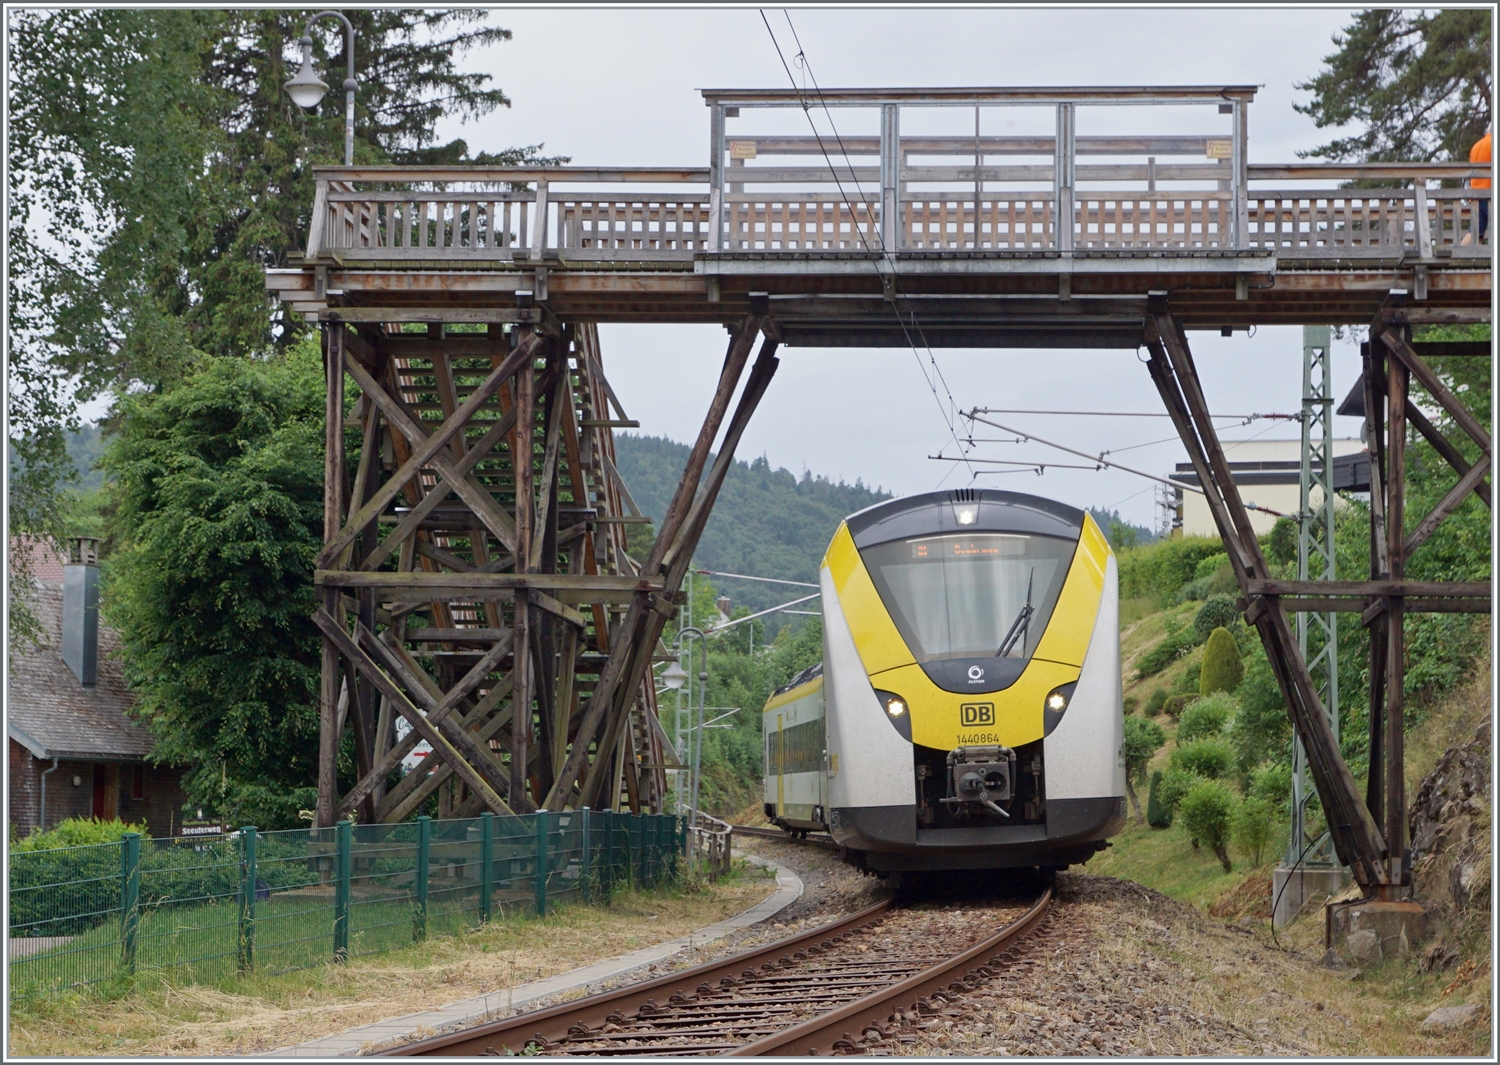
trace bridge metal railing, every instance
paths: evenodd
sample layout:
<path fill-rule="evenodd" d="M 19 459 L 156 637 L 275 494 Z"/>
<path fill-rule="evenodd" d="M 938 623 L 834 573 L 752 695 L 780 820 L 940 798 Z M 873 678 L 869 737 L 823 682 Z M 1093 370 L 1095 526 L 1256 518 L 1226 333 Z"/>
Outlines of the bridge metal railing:
<path fill-rule="evenodd" d="M 119 843 L 10 852 L 8 964 L 11 1001 L 117 985 L 144 971 L 168 972 L 182 982 L 219 982 L 248 971 L 279 972 L 396 949 L 439 933 L 456 933 L 508 912 L 544 914 L 561 901 L 601 902 L 623 885 L 651 887 L 678 878 L 689 829 L 684 817 L 587 811 L 437 820 L 264 832 L 249 827 L 217 839 L 146 839 L 129 832 Z"/>
<path fill-rule="evenodd" d="M 1455 187 L 1490 171 L 1464 163 L 1253 165 L 1247 159 L 1248 108 L 1256 90 L 1246 85 L 1069 89 L 836 90 L 809 95 L 793 90 L 704 90 L 711 130 L 708 168 L 605 168 L 383 167 L 320 168 L 306 256 L 401 263 L 534 261 L 685 262 L 704 256 L 1159 252 L 1270 252 L 1285 257 L 1479 255 L 1478 210 L 1490 190 Z"/>

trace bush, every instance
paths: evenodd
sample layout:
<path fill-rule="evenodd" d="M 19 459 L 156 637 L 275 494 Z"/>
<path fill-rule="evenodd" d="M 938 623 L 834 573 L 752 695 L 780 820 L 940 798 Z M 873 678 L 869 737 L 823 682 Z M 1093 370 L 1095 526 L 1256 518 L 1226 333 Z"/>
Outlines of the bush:
<path fill-rule="evenodd" d="M 1223 593 L 1210 595 L 1202 604 L 1194 617 L 1193 630 L 1198 643 L 1206 642 L 1215 628 L 1231 628 L 1241 621 L 1241 614 L 1235 604 L 1235 597 Z"/>
<path fill-rule="evenodd" d="M 1153 721 L 1137 716 L 1130 716 L 1124 720 L 1123 750 L 1125 763 L 1127 791 L 1138 818 L 1142 816 L 1139 802 L 1134 786 L 1144 778 L 1146 766 L 1155 753 L 1165 742 L 1165 735 L 1161 727 Z"/>
<path fill-rule="evenodd" d="M 1158 799 L 1161 809 L 1165 811 L 1167 823 L 1170 824 L 1182 799 L 1193 786 L 1206 778 L 1173 763 L 1161 776 L 1157 789 Z"/>
<path fill-rule="evenodd" d="M 1284 566 L 1296 560 L 1298 552 L 1298 527 L 1296 522 L 1289 518 L 1278 518 L 1266 540 L 1265 553 L 1268 560 L 1275 565 Z"/>
<path fill-rule="evenodd" d="M 1163 802 L 1160 793 L 1160 789 L 1164 776 L 1161 770 L 1153 771 L 1149 790 L 1146 817 L 1147 823 L 1151 828 L 1164 829 L 1170 827 L 1173 819 L 1173 813 L 1172 808 Z"/>
<path fill-rule="evenodd" d="M 1232 827 L 1234 842 L 1254 867 L 1260 865 L 1271 834 L 1274 811 L 1273 803 L 1269 800 L 1251 795 L 1242 800 L 1234 815 Z"/>
<path fill-rule="evenodd" d="M 1175 720 L 1179 718 L 1186 706 L 1202 697 L 1194 693 L 1169 696 L 1164 701 L 1162 710 Z"/>
<path fill-rule="evenodd" d="M 1175 768 L 1180 768 L 1205 778 L 1216 779 L 1225 775 L 1234 763 L 1234 754 L 1228 746 L 1220 741 L 1211 739 L 1202 739 L 1180 745 L 1172 752 L 1171 765 Z"/>
<path fill-rule="evenodd" d="M 1244 670 L 1238 646 L 1227 628 L 1219 627 L 1212 630 L 1205 648 L 1200 675 L 1199 692 L 1205 696 L 1220 692 L 1231 692 L 1238 687 L 1243 678 Z"/>
<path fill-rule="evenodd" d="M 1204 537 L 1164 540 L 1148 546 L 1120 552 L 1118 560 L 1121 597 L 1157 596 L 1165 600 L 1173 596 L 1182 585 L 1193 578 L 1199 561 L 1204 558 L 1223 551 L 1223 544 L 1218 538 Z"/>
<path fill-rule="evenodd" d="M 1124 714 L 1128 716 L 1135 715 L 1138 711 L 1140 707 L 1139 699 L 1134 696 L 1127 696 L 1123 698 L 1122 708 Z"/>
<path fill-rule="evenodd" d="M 1166 690 L 1162 687 L 1156 687 L 1147 698 L 1145 705 L 1145 716 L 1153 717 L 1160 713 L 1167 698 Z"/>
<path fill-rule="evenodd" d="M 1283 763 L 1265 767 L 1253 776 L 1248 792 L 1250 797 L 1267 802 L 1275 815 L 1286 819 L 1290 817 L 1292 772 L 1290 765 Z"/>
<path fill-rule="evenodd" d="M 1141 677 L 1151 676 L 1161 672 L 1194 647 L 1192 639 L 1185 639 L 1179 634 L 1169 634 L 1139 658 L 1136 664 L 1137 674 Z"/>
<path fill-rule="evenodd" d="M 1208 780 L 1195 783 L 1180 800 L 1179 813 L 1182 824 L 1192 837 L 1212 849 L 1221 862 L 1226 874 L 1232 869 L 1227 849 L 1235 813 L 1235 798 L 1223 782 Z"/>
<path fill-rule="evenodd" d="M 1221 567 L 1229 567 L 1228 553 L 1221 552 L 1200 559 L 1194 570 L 1194 582 L 1213 577 Z"/>
<path fill-rule="evenodd" d="M 1191 601 L 1202 601 L 1210 595 L 1214 581 L 1214 574 L 1195 579 L 1183 585 L 1173 599 L 1175 606 Z"/>
<path fill-rule="evenodd" d="M 1292 731 L 1289 713 L 1282 698 L 1281 691 L 1263 651 L 1258 649 L 1251 654 L 1243 679 L 1234 694 L 1240 706 L 1230 727 L 1229 738 L 1236 751 L 1241 769 L 1248 770 L 1262 762 L 1285 763 L 1290 762 Z"/>
<path fill-rule="evenodd" d="M 46 832 L 34 832 L 27 838 L 13 843 L 10 848 L 12 853 L 23 853 L 61 848 L 88 846 L 118 842 L 128 832 L 135 832 L 145 837 L 149 834 L 144 826 L 126 823 L 118 819 L 107 821 L 92 819 L 87 820 L 70 818 L 62 821 Z"/>
<path fill-rule="evenodd" d="M 1176 738 L 1179 745 L 1202 739 L 1219 737 L 1236 713 L 1238 706 L 1232 696 L 1222 692 L 1213 695 L 1199 698 L 1183 709 Z"/>
<path fill-rule="evenodd" d="M 1183 672 L 1172 686 L 1171 690 L 1172 694 L 1198 696 L 1199 692 L 1201 679 L 1202 655 L 1195 655 L 1187 664 Z"/>

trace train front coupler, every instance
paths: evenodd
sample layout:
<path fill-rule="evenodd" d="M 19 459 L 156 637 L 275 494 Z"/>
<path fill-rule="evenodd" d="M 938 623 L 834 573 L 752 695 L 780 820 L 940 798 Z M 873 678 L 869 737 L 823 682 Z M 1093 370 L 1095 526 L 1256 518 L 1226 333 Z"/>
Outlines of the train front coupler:
<path fill-rule="evenodd" d="M 997 745 L 958 747 L 947 755 L 949 795 L 939 800 L 960 817 L 972 817 L 981 813 L 1009 820 L 1010 814 L 1001 804 L 1010 802 L 1013 795 L 1016 770 L 1016 754 L 1012 749 Z"/>

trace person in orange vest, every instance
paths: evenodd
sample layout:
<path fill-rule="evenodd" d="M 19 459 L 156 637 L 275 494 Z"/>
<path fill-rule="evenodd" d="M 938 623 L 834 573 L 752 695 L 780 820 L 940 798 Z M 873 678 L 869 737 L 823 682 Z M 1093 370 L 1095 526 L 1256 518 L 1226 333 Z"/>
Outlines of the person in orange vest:
<path fill-rule="evenodd" d="M 1492 129 L 1487 129 L 1485 135 L 1472 146 L 1469 156 L 1469 162 L 1474 163 L 1492 164 Z M 1490 203 L 1488 199 L 1478 199 L 1479 227 L 1479 241 L 1484 242 L 1488 227 Z M 1469 186 L 1476 189 L 1480 188 L 1489 189 L 1493 186 L 1490 177 L 1476 177 L 1469 180 Z"/>

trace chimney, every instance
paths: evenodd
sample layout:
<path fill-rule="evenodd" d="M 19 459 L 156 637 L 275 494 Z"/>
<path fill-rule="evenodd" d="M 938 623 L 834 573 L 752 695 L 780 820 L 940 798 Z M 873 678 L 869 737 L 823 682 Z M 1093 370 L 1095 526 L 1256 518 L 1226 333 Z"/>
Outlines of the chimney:
<path fill-rule="evenodd" d="M 97 682 L 98 637 L 98 538 L 78 537 L 70 541 L 69 559 L 64 568 L 62 655 L 65 662 L 86 689 L 94 687 Z"/>
<path fill-rule="evenodd" d="M 729 613 L 732 602 L 729 596 L 721 596 L 716 599 L 716 605 L 719 611 L 728 619 Z"/>

